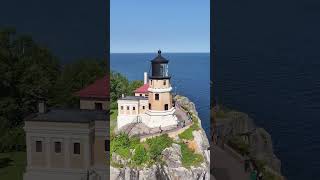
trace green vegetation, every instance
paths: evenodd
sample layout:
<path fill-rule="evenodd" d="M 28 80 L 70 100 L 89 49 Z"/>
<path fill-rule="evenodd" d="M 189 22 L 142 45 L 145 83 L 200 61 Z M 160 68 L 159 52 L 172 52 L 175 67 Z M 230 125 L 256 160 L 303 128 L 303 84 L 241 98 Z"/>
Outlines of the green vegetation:
<path fill-rule="evenodd" d="M 189 148 L 188 147 L 186 144 L 180 143 L 182 156 L 182 164 L 183 166 L 188 168 L 189 167 L 193 165 L 194 166 L 196 166 L 202 163 L 203 162 L 203 158 L 202 155 L 196 153 Z"/>
<path fill-rule="evenodd" d="M 14 28 L 0 28 L 0 88 L 1 92 L 0 101 L 0 152 L 25 151 L 25 137 L 23 129 L 23 119 L 28 115 L 37 111 L 37 104 L 39 100 L 46 100 L 49 106 L 62 107 L 77 107 L 79 102 L 77 98 L 73 94 L 84 87 L 106 74 L 107 68 L 106 61 L 88 58 L 86 59 L 74 60 L 74 63 L 61 66 L 58 59 L 49 49 L 38 44 L 29 35 L 18 35 Z"/>
<path fill-rule="evenodd" d="M 116 153 L 122 157 L 128 159 L 132 159 L 132 165 L 152 164 L 161 160 L 161 153 L 165 148 L 170 147 L 173 141 L 167 134 L 148 139 L 147 140 L 146 142 L 140 142 L 139 138 L 134 137 L 128 138 L 130 137 L 126 134 L 122 133 L 111 139 L 111 146 L 110 151 L 112 157 L 112 153 Z M 133 151 L 134 149 L 134 153 L 130 153 Z"/>
<path fill-rule="evenodd" d="M 117 123 L 117 119 L 118 111 L 117 109 L 114 109 L 110 110 L 110 133 L 113 133 L 115 128 L 116 128 Z"/>
<path fill-rule="evenodd" d="M 193 131 L 193 130 L 191 127 L 185 130 L 185 131 L 178 135 L 180 139 L 192 140 L 194 138 L 192 133 Z"/>
<path fill-rule="evenodd" d="M 126 159 L 131 159 L 132 161 L 125 166 L 134 166 L 151 165 L 157 162 L 162 162 L 162 158 L 161 154 L 164 149 L 170 147 L 174 141 L 166 134 L 148 139 L 144 142 L 140 142 L 138 138 L 132 137 L 134 138 L 130 138 L 124 133 L 118 135 L 111 139 L 111 157 L 112 153 L 116 153 L 122 157 Z M 182 163 L 184 167 L 196 166 L 203 162 L 203 158 L 202 155 L 196 153 L 192 150 L 184 143 L 178 143 L 181 147 L 182 159 Z M 110 162 L 112 166 L 121 168 L 125 165 L 118 164 L 114 162 Z"/>
<path fill-rule="evenodd" d="M 132 148 L 131 144 L 132 146 L 131 140 L 127 134 L 123 133 L 120 134 L 114 137 L 112 137 L 110 144 L 110 149 L 111 153 L 115 152 L 121 156 L 127 158 L 129 158 L 130 152 L 130 148 Z"/>
<path fill-rule="evenodd" d="M 155 161 L 159 160 L 161 153 L 164 149 L 171 146 L 173 142 L 173 140 L 166 134 L 163 135 L 148 139 L 147 140 L 146 142 L 149 147 L 149 149 L 148 147 L 150 159 L 154 160 Z"/>
<path fill-rule="evenodd" d="M 236 137 L 232 137 L 228 142 L 228 145 L 234 149 L 238 152 L 243 155 L 248 154 L 249 154 L 249 144 L 247 144 L 241 137 L 237 136 L 234 136 Z"/>
<path fill-rule="evenodd" d="M 119 73 L 114 71 L 111 71 L 110 76 L 110 95 L 111 105 L 111 109 L 117 109 L 117 99 L 121 97 L 122 94 L 127 95 L 133 95 L 133 91 L 144 84 L 142 80 L 129 81 L 126 77 Z"/>
<path fill-rule="evenodd" d="M 25 171 L 26 159 L 26 153 L 24 152 L 12 152 L 10 153 L 0 153 L 0 179 L 17 180 L 22 180 L 23 178 L 23 172 Z"/>
<path fill-rule="evenodd" d="M 197 120 L 193 120 L 193 124 L 187 129 L 185 131 L 178 135 L 180 139 L 193 140 L 194 137 L 193 136 L 192 132 L 195 131 L 199 130 L 200 128 Z M 193 115 L 192 117 L 194 117 Z"/>
<path fill-rule="evenodd" d="M 149 159 L 149 157 L 145 148 L 142 144 L 138 144 L 135 148 L 135 152 L 132 158 L 134 164 L 136 165 L 140 165 L 146 163 Z"/>

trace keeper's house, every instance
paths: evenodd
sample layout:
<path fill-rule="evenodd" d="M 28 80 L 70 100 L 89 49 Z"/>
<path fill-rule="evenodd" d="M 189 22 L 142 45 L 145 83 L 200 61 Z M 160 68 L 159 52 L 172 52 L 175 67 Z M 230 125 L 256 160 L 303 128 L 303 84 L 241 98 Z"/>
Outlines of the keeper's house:
<path fill-rule="evenodd" d="M 47 109 L 44 102 L 39 102 L 39 109 L 38 113 L 32 115 L 25 119 L 25 125 L 27 152 L 27 164 L 26 171 L 24 175 L 24 180 L 72 180 L 89 179 L 94 180 L 107 179 L 109 170 L 108 172 L 107 156 L 109 152 L 109 140 L 107 122 L 109 114 L 107 105 L 109 101 L 109 79 L 106 75 L 104 78 L 97 80 L 91 85 L 76 93 L 80 98 L 80 109 Z"/>

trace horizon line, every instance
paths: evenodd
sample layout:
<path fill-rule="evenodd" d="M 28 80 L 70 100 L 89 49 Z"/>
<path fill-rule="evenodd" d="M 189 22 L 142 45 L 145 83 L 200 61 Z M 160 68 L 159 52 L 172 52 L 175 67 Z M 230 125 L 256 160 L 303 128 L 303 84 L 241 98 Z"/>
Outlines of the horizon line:
<path fill-rule="evenodd" d="M 110 52 L 110 54 L 121 54 L 119 53 L 124 54 L 136 54 L 149 53 L 153 53 L 157 54 L 157 51 L 153 51 L 155 52 Z M 169 53 L 210 53 L 210 51 L 208 52 L 176 52 L 173 51 L 169 52 L 163 52 L 164 54 Z"/>

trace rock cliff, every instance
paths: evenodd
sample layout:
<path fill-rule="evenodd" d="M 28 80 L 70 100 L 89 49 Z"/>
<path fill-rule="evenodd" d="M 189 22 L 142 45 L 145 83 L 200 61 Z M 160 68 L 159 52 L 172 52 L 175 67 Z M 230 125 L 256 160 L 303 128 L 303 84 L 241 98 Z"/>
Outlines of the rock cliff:
<path fill-rule="evenodd" d="M 258 160 L 262 161 L 269 167 L 278 174 L 281 174 L 281 162 L 274 153 L 273 150 L 271 135 L 264 129 L 256 126 L 253 119 L 252 119 L 246 114 L 241 112 L 233 111 L 223 112 L 223 115 L 217 118 L 217 125 L 220 136 L 220 139 L 222 136 L 226 137 L 225 142 L 226 142 L 232 137 L 238 136 L 243 138 L 249 145 L 249 150 L 250 156 Z"/>
<path fill-rule="evenodd" d="M 209 142 L 203 129 L 201 126 L 201 121 L 199 117 L 194 104 L 188 98 L 181 96 L 175 96 L 174 100 L 194 115 L 197 120 L 200 127 L 199 130 L 195 130 L 192 132 L 194 145 L 195 147 L 195 152 L 203 156 L 203 160 L 200 164 L 196 166 L 184 167 L 182 163 L 182 156 L 181 147 L 178 143 L 174 143 L 169 147 L 164 149 L 161 154 L 163 160 L 150 166 L 136 167 L 129 166 L 130 159 L 124 159 L 118 155 L 113 152 L 111 160 L 114 164 L 123 165 L 119 167 L 110 166 L 110 179 L 113 180 L 181 180 L 187 179 L 190 180 L 209 180 L 210 178 L 209 170 L 210 166 L 210 159 Z M 179 140 L 178 136 L 173 139 Z"/>

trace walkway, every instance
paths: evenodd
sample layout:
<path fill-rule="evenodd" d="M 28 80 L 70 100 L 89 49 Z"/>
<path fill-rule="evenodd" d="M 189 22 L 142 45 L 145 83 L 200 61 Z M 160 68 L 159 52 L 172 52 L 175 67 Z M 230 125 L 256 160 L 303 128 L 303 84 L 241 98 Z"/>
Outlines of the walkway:
<path fill-rule="evenodd" d="M 174 114 L 177 116 L 178 120 L 178 125 L 163 127 L 150 128 L 143 123 L 131 123 L 124 126 L 119 130 L 115 133 L 117 133 L 121 131 L 126 133 L 130 136 L 137 136 L 141 139 L 143 139 L 163 134 L 167 134 L 175 132 L 179 133 L 190 125 L 192 124 L 192 122 L 184 110 L 183 111 L 180 107 L 176 107 L 176 110 Z"/>
<path fill-rule="evenodd" d="M 218 146 L 214 146 L 212 155 L 213 155 L 213 166 L 214 170 L 213 171 L 213 175 L 215 176 L 216 180 L 249 180 L 249 173 L 245 173 L 244 170 L 244 164 L 240 162 L 236 159 L 234 158 L 226 152 L 219 147 Z"/>

